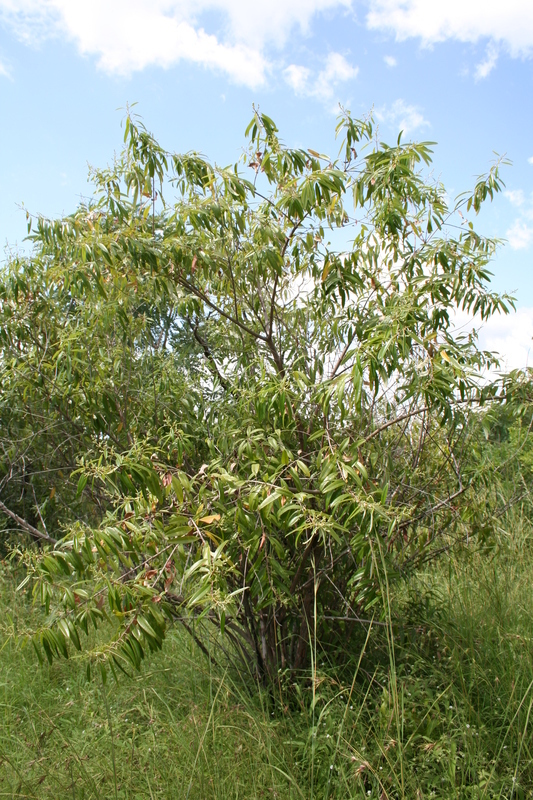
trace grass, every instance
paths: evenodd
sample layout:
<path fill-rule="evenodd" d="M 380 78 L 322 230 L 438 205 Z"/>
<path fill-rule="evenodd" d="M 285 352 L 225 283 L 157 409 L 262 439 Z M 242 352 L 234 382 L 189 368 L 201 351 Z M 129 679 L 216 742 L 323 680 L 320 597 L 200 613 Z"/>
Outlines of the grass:
<path fill-rule="evenodd" d="M 432 797 L 481 800 L 533 798 L 533 537 L 528 521 L 517 512 L 506 519 L 490 552 L 470 549 L 425 570 L 417 579 L 394 588 L 388 624 L 354 632 L 346 665 L 335 669 L 332 654 L 318 650 L 314 673 L 276 700 L 233 673 L 212 667 L 190 639 L 176 629 L 165 647 L 133 680 L 87 682 L 83 663 L 74 659 L 42 668 L 17 634 L 34 612 L 20 596 L 14 597 L 12 577 L 6 567 L 0 582 L 2 634 L 0 645 L 0 798 L 130 798 L 175 798 L 181 800 L 248 800 L 255 798 L 415 800 Z"/>

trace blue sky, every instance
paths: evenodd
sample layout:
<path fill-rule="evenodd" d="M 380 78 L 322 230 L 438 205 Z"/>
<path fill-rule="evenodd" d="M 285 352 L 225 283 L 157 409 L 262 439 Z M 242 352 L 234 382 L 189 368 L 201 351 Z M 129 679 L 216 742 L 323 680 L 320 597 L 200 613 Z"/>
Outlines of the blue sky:
<path fill-rule="evenodd" d="M 482 343 L 503 353 L 510 366 L 525 366 L 533 339 L 533 0 L 447 0 L 446 4 L 430 0 L 271 0 L 267 3 L 223 0 L 0 0 L 0 161 L 0 243 L 20 247 L 26 231 L 22 202 L 32 212 L 53 216 L 72 211 L 82 195 L 88 196 L 87 163 L 104 166 L 122 146 L 121 107 L 134 101 L 145 122 L 164 146 L 175 151 L 200 150 L 223 165 L 238 160 L 253 102 L 275 119 L 286 142 L 335 154 L 334 125 L 339 101 L 359 117 L 373 109 L 383 140 L 393 142 L 402 127 L 408 138 L 437 141 L 433 169 L 452 196 L 473 186 L 476 176 L 488 170 L 497 152 L 514 163 L 503 171 L 508 190 L 478 221 L 482 233 L 507 239 L 493 265 L 495 289 L 516 292 L 519 312 L 511 318 L 493 321 L 482 332 Z"/>

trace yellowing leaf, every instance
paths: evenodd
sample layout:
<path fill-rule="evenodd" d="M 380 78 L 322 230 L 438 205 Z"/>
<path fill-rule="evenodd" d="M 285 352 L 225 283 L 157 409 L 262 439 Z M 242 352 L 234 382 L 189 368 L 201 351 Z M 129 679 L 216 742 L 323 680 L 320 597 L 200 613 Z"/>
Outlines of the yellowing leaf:
<path fill-rule="evenodd" d="M 450 359 L 446 351 L 441 349 L 440 354 L 443 360 L 449 363 L 450 363 Z"/>
<path fill-rule="evenodd" d="M 202 522 L 206 524 L 211 524 L 212 522 L 219 521 L 221 517 L 220 514 L 212 514 L 214 515 L 210 515 L 200 518 L 198 522 Z"/>
<path fill-rule="evenodd" d="M 53 499 L 56 493 L 56 489 L 57 488 L 53 487 L 50 492 L 50 496 L 49 494 L 50 499 Z"/>

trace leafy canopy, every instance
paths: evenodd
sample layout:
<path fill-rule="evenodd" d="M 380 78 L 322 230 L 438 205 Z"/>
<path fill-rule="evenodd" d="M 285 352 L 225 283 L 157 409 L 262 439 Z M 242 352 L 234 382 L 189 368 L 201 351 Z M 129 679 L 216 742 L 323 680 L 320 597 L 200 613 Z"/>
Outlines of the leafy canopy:
<path fill-rule="evenodd" d="M 292 676 L 305 666 L 313 639 L 334 643 L 356 621 L 380 608 L 383 583 L 476 531 L 487 512 L 477 497 L 482 475 L 468 449 L 479 403 L 495 398 L 497 389 L 479 377 L 496 359 L 478 349 L 475 334 L 454 334 L 453 321 L 457 308 L 485 318 L 508 310 L 511 299 L 490 292 L 488 265 L 497 243 L 478 234 L 467 217 L 502 188 L 498 164 L 451 207 L 443 187 L 427 177 L 432 143 L 376 142 L 371 119 L 359 121 L 342 111 L 337 128 L 341 146 L 337 159 L 284 145 L 271 118 L 256 112 L 247 130 L 248 143 L 241 166 L 221 169 L 196 153 L 181 155 L 165 151 L 135 116 L 125 118 L 125 150 L 110 168 L 94 171 L 95 201 L 58 220 L 29 219 L 34 250 L 30 258 L 14 257 L 2 274 L 0 324 L 2 509 L 5 521 L 41 540 L 41 549 L 25 553 L 34 596 L 44 604 L 48 617 L 32 637 L 39 657 L 52 658 L 88 647 L 92 661 L 123 669 L 138 668 L 146 653 L 162 646 L 168 623 L 178 619 L 205 649 L 205 631 L 211 628 L 266 679 L 286 669 Z M 98 646 L 86 635 L 106 620 Z"/>

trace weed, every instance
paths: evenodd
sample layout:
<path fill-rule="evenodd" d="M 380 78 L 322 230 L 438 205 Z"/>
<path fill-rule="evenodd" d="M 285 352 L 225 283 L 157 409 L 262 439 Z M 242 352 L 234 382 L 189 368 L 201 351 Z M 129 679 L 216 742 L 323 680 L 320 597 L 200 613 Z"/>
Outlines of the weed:
<path fill-rule="evenodd" d="M 531 732 L 533 701 L 533 554 L 528 520 L 514 515 L 501 530 L 498 545 L 490 554 L 471 548 L 390 589 L 387 618 L 345 634 L 350 643 L 343 659 L 316 646 L 309 678 L 292 684 L 281 676 L 276 693 L 270 694 L 233 669 L 217 670 L 193 642 L 175 630 L 164 653 L 157 654 L 141 674 L 102 686 L 96 681 L 88 682 L 81 658 L 39 668 L 21 635 L 36 613 L 20 595 L 15 598 L 13 578 L 5 568 L 0 581 L 2 636 L 0 643 L 0 797 L 86 800 L 103 797 L 208 800 L 248 800 L 252 798 L 343 800 L 406 800 L 432 798 L 460 800 L 515 800 L 533 798 L 533 752 Z"/>

